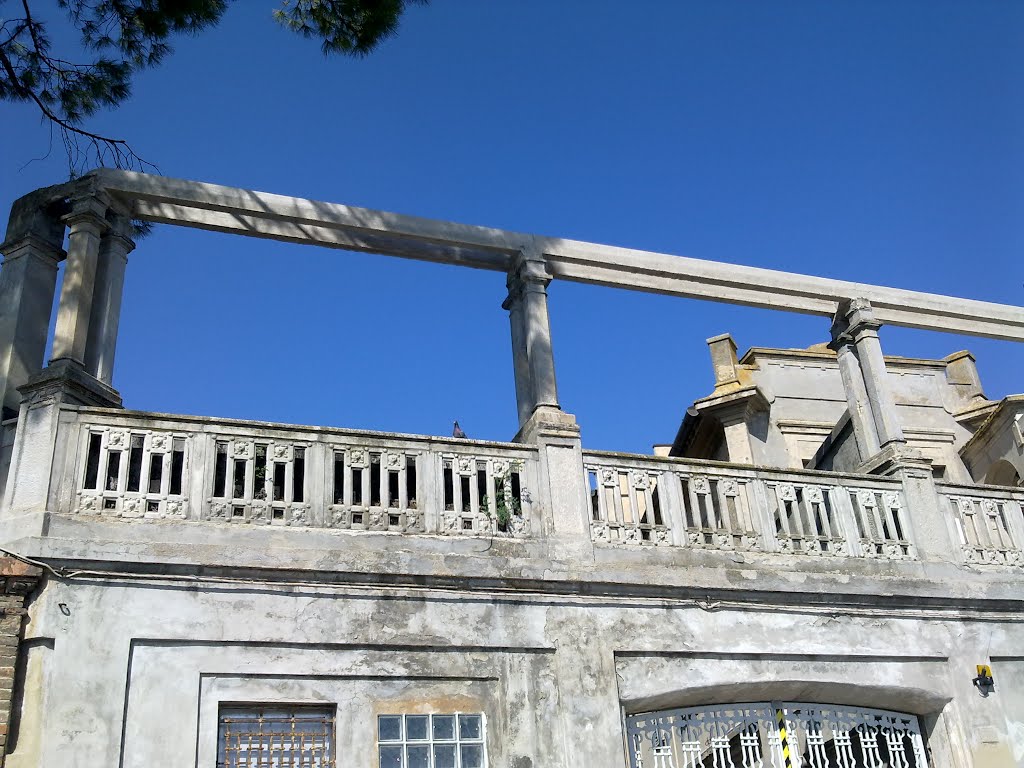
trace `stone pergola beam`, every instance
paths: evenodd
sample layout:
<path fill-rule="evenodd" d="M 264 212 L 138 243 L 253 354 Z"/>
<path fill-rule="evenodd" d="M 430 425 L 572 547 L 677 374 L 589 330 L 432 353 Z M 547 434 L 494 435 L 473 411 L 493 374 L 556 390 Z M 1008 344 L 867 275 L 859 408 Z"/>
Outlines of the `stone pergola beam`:
<path fill-rule="evenodd" d="M 524 251 L 541 254 L 551 278 L 831 317 L 842 302 L 855 298 L 870 300 L 876 319 L 885 324 L 1011 340 L 1024 341 L 1024 308 L 771 270 L 461 224 L 132 172 L 104 169 L 94 172 L 92 182 L 123 202 L 139 219 L 248 235 L 507 272 L 517 254 Z"/>

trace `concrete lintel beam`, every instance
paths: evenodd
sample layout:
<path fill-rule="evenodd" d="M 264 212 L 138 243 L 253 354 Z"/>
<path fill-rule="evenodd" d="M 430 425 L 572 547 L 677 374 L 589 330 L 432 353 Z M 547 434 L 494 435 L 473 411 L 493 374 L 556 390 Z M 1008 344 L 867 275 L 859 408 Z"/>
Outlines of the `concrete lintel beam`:
<path fill-rule="evenodd" d="M 1024 341 L 1024 308 L 764 269 L 461 224 L 112 169 L 100 169 L 90 181 L 131 205 L 137 218 L 314 244 L 505 271 L 520 251 L 541 254 L 553 278 L 832 317 L 842 301 L 858 297 L 871 301 L 877 320 L 886 324 L 1011 340 Z"/>

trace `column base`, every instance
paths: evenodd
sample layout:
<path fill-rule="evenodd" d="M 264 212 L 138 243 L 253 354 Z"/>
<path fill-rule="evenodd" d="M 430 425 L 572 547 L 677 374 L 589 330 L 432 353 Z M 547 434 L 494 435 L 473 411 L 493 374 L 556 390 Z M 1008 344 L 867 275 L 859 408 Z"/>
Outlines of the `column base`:
<path fill-rule="evenodd" d="M 541 439 L 564 438 L 579 440 L 580 435 L 580 429 L 573 414 L 566 413 L 555 407 L 549 406 L 538 406 L 526 423 L 522 425 L 514 438 L 513 442 L 528 444 L 537 444 Z"/>
<path fill-rule="evenodd" d="M 75 361 L 67 359 L 55 360 L 18 389 L 22 394 L 22 402 L 38 402 L 50 397 L 71 405 L 122 408 L 123 402 L 119 392 L 85 371 L 84 367 Z"/>
<path fill-rule="evenodd" d="M 904 441 L 892 441 L 887 444 L 877 453 L 870 457 L 855 468 L 854 472 L 860 474 L 870 474 L 882 476 L 896 476 L 900 471 L 911 469 L 926 472 L 930 477 L 931 473 L 931 460 L 926 458 L 918 449 L 910 447 Z"/>

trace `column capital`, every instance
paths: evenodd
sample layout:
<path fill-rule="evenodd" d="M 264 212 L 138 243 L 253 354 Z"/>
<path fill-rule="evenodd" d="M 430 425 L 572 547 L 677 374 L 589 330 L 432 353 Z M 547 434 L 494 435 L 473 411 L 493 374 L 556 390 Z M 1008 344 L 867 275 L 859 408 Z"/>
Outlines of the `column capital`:
<path fill-rule="evenodd" d="M 853 298 L 841 302 L 838 307 L 833 320 L 832 331 L 833 342 L 829 346 L 835 350 L 833 344 L 841 345 L 856 341 L 864 335 L 876 335 L 882 324 L 875 315 L 870 301 L 864 298 Z M 850 341 L 845 341 L 842 337 L 848 337 Z"/>
<path fill-rule="evenodd" d="M 58 261 L 64 258 L 63 246 L 65 226 L 57 206 L 40 201 L 33 195 L 28 195 L 16 201 L 12 207 L 5 238 L 0 245 L 0 252 L 7 258 L 15 258 L 23 253 L 18 253 L 27 243 L 40 251 L 51 252 Z"/>
<path fill-rule="evenodd" d="M 110 224 L 107 220 L 106 216 L 109 206 L 106 200 L 94 193 L 72 198 L 70 211 L 61 218 L 70 228 L 92 230 L 92 234 L 99 236 L 110 228 Z"/>
<path fill-rule="evenodd" d="M 123 259 L 136 248 L 136 242 L 130 237 L 133 233 L 130 218 L 117 214 L 111 214 L 108 222 L 109 228 L 102 237 L 111 245 L 116 245 L 116 250 Z"/>
<path fill-rule="evenodd" d="M 60 244 L 56 243 L 47 237 L 35 232 L 27 232 L 17 239 L 8 239 L 0 244 L 0 252 L 4 257 L 5 263 L 30 255 L 48 261 L 52 261 L 53 268 L 66 257 L 66 253 Z"/>
<path fill-rule="evenodd" d="M 534 249 L 521 249 L 513 258 L 510 265 L 508 281 L 510 285 L 514 282 L 518 282 L 528 285 L 538 285 L 545 287 L 551 281 L 552 277 L 547 267 L 546 261 L 542 253 Z"/>

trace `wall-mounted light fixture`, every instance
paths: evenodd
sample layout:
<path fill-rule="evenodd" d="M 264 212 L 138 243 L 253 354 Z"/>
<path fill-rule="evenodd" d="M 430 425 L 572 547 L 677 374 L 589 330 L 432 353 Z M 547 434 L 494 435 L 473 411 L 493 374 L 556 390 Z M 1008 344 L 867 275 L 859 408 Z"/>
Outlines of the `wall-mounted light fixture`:
<path fill-rule="evenodd" d="M 994 680 L 991 673 L 991 667 L 988 665 L 976 665 L 977 675 L 972 681 L 975 687 L 980 691 L 983 696 L 986 696 L 994 690 Z"/>

